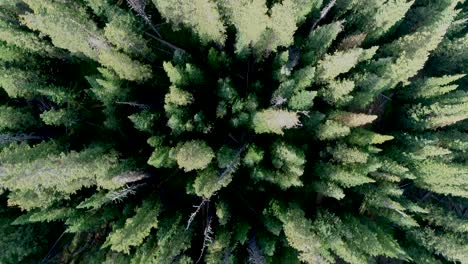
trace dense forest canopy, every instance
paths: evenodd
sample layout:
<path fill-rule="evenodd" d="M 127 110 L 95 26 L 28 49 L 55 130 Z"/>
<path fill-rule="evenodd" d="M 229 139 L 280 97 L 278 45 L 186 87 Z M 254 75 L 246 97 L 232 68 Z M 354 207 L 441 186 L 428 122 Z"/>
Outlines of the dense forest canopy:
<path fill-rule="evenodd" d="M 468 26 L 468 1 L 459 0 L 17 0 L 1 0 L 0 5 L 0 229 L 0 263 L 353 263 L 468 263 Z"/>

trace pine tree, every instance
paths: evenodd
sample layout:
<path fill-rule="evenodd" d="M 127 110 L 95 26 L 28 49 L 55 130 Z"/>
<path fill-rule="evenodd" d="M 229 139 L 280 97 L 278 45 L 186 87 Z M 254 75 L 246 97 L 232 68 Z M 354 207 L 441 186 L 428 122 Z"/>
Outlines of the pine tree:
<path fill-rule="evenodd" d="M 439 96 L 450 92 L 457 89 L 458 85 L 451 83 L 460 79 L 466 75 L 455 75 L 451 76 L 434 77 L 430 78 L 422 79 L 416 82 L 413 82 L 413 87 L 408 88 L 408 97 L 413 98 L 429 98 Z"/>
<path fill-rule="evenodd" d="M 353 98 L 348 93 L 352 92 L 355 86 L 354 82 L 349 80 L 344 80 L 340 81 L 330 81 L 326 87 L 319 91 L 319 95 L 324 98 L 324 100 L 331 104 L 339 106 L 343 105 L 349 102 Z"/>
<path fill-rule="evenodd" d="M 41 113 L 40 117 L 43 122 L 48 125 L 57 126 L 63 125 L 67 127 L 69 127 L 76 123 L 77 121 L 76 113 L 73 111 L 66 109 L 60 109 L 58 110 L 52 109 Z"/>
<path fill-rule="evenodd" d="M 267 7 L 264 1 L 258 0 L 248 1 L 250 0 L 244 0 L 240 1 L 225 1 L 219 2 L 227 19 L 227 22 L 234 25 L 237 31 L 236 36 L 237 40 L 236 43 L 236 49 L 238 53 L 247 53 L 250 46 L 256 46 L 261 40 L 262 36 L 266 29 L 269 23 L 269 18 L 267 14 Z M 256 21 L 257 23 L 252 24 L 251 21 Z"/>
<path fill-rule="evenodd" d="M 431 228 L 427 228 L 417 233 L 416 232 L 410 233 L 410 237 L 420 243 L 431 251 L 439 255 L 441 255 L 452 261 L 457 261 L 464 262 L 467 258 L 466 254 L 467 250 L 466 238 L 460 237 L 456 235 L 450 233 L 442 235 L 437 235 Z"/>
<path fill-rule="evenodd" d="M 180 168 L 186 171 L 190 171 L 196 169 L 202 169 L 206 168 L 211 161 L 214 156 L 212 149 L 204 142 L 199 140 L 193 140 L 176 146 L 175 154 L 175 158 L 179 167 Z"/>
<path fill-rule="evenodd" d="M 368 115 L 359 113 L 355 113 L 338 111 L 330 114 L 330 119 L 337 121 L 349 127 L 357 127 L 365 125 L 370 123 L 374 121 L 377 117 L 378 116 L 372 115 Z"/>
<path fill-rule="evenodd" d="M 369 42 L 378 39 L 386 33 L 400 21 L 402 20 L 410 8 L 414 3 L 414 1 L 399 0 L 397 1 L 389 1 L 373 0 L 365 3 L 357 1 L 356 2 L 352 9 L 353 13 L 351 16 L 350 23 L 366 34 L 366 40 Z"/>
<path fill-rule="evenodd" d="M 304 262 L 309 263 L 326 263 L 332 259 L 331 255 L 318 240 L 316 235 L 312 229 L 312 221 L 304 217 L 304 213 L 301 209 L 295 208 L 288 209 L 278 208 L 284 212 L 276 212 L 277 208 L 272 208 L 274 214 L 280 214 L 278 216 L 283 224 L 283 230 L 287 239 L 289 244 L 294 248 L 299 251 L 299 259 Z"/>
<path fill-rule="evenodd" d="M 0 61 L 5 62 L 22 62 L 26 60 L 23 56 L 23 51 L 15 46 L 10 45 L 2 41 L 0 41 L 0 48 L 1 46 L 0 53 Z"/>
<path fill-rule="evenodd" d="M 301 57 L 301 59 L 304 63 L 309 65 L 313 65 L 321 59 L 321 58 L 327 51 L 337 36 L 343 29 L 342 22 L 337 22 L 321 26 L 320 26 L 311 32 L 308 37 L 304 42 L 303 46 L 304 53 Z"/>
<path fill-rule="evenodd" d="M 115 116 L 116 108 L 116 101 L 126 101 L 128 98 L 129 89 L 125 87 L 123 81 L 118 78 L 115 73 L 105 68 L 98 68 L 99 74 L 94 75 L 85 77 L 91 87 L 91 92 L 93 93 L 97 100 L 101 101 L 105 108 L 103 111 L 106 115 L 106 120 L 104 123 L 105 126 L 112 129 L 117 129 L 119 121 Z"/>
<path fill-rule="evenodd" d="M 135 57 L 140 55 L 152 57 L 151 55 L 146 55 L 153 53 L 149 46 L 148 41 L 141 37 L 141 29 L 139 28 L 138 21 L 135 17 L 125 11 L 117 10 L 110 21 L 106 25 L 104 29 L 104 34 L 107 40 L 114 45 L 117 49 Z"/>
<path fill-rule="evenodd" d="M 375 70 L 356 76 L 357 84 L 363 91 L 356 94 L 352 104 L 357 106 L 368 105 L 374 96 L 384 91 L 395 88 L 400 82 L 407 83 L 409 78 L 413 77 L 418 71 L 422 69 L 429 56 L 429 53 L 434 50 L 441 41 L 452 21 L 459 11 L 454 10 L 458 1 L 446 1 L 432 2 L 428 1 L 426 6 L 422 6 L 415 9 L 414 13 L 425 13 L 426 18 L 420 22 L 416 30 L 401 37 L 384 47 L 381 53 L 382 57 L 374 61 L 369 68 Z M 410 20 L 405 25 L 410 27 Z M 426 14 L 434 14 L 434 16 L 429 16 Z"/>
<path fill-rule="evenodd" d="M 10 98 L 24 97 L 29 98 L 35 93 L 37 89 L 41 88 L 43 80 L 36 71 L 26 71 L 19 68 L 8 68 L 0 64 L 0 73 L 2 78 L 0 80 L 0 85 Z"/>
<path fill-rule="evenodd" d="M 319 126 L 317 132 L 317 137 L 321 140 L 330 140 L 345 136 L 349 134 L 350 132 L 350 128 L 339 122 L 332 120 L 327 120 L 327 121 Z"/>
<path fill-rule="evenodd" d="M 294 186 L 301 186 L 303 185 L 299 178 L 303 173 L 305 160 L 303 151 L 297 148 L 288 145 L 283 142 L 275 142 L 271 149 L 271 159 L 274 169 L 273 171 L 259 167 L 253 169 L 252 173 L 252 177 L 257 180 L 264 180 L 276 184 L 284 189 Z"/>
<path fill-rule="evenodd" d="M 275 3 L 269 11 L 264 1 L 256 0 L 252 1 L 239 1 L 235 2 L 229 1 L 222 1 L 221 5 L 224 13 L 228 19 L 237 29 L 237 40 L 236 47 L 238 53 L 243 54 L 251 47 L 259 54 L 275 51 L 280 46 L 286 46 L 291 44 L 293 40 L 293 35 L 299 23 L 303 22 L 306 15 L 318 6 L 319 1 L 307 0 L 288 0 L 281 3 Z M 254 26 L 250 21 L 257 21 Z"/>
<path fill-rule="evenodd" d="M 30 127 L 35 125 L 37 121 L 35 119 L 32 115 L 29 109 L 25 108 L 15 108 L 7 106 L 0 106 L 0 131 L 11 130 L 18 130 L 23 131 Z"/>
<path fill-rule="evenodd" d="M 154 126 L 155 122 L 159 117 L 158 115 L 147 110 L 143 110 L 142 112 L 131 115 L 128 117 L 134 124 L 135 128 L 141 131 L 152 133 Z"/>
<path fill-rule="evenodd" d="M 255 114 L 252 122 L 256 133 L 268 133 L 283 134 L 283 129 L 293 128 L 299 125 L 300 123 L 297 113 L 293 112 L 290 112 L 282 110 L 266 109 Z"/>
<path fill-rule="evenodd" d="M 466 97 L 468 99 L 466 92 L 461 92 L 459 93 L 452 93 L 444 97 L 439 98 L 438 102 L 432 103 L 425 105 L 420 104 L 412 106 L 408 113 L 408 123 L 417 129 L 434 129 L 447 126 L 464 120 L 468 118 Z M 444 98 L 445 100 L 448 103 L 444 103 Z"/>
<path fill-rule="evenodd" d="M 223 45 L 226 38 L 225 34 L 226 30 L 219 11 L 216 2 L 208 0 L 200 0 L 189 2 L 171 1 L 153 0 L 153 2 L 163 17 L 164 17 L 176 28 L 182 25 L 195 31 L 199 36 L 202 43 L 206 44 L 211 41 Z"/>
<path fill-rule="evenodd" d="M 193 183 L 189 188 L 193 189 L 193 193 L 205 199 L 209 199 L 217 192 L 228 185 L 232 180 L 232 173 L 221 174 L 213 167 L 209 167 L 199 171 L 196 178 Z"/>
<path fill-rule="evenodd" d="M 148 161 L 148 165 L 149 164 L 157 168 L 168 167 L 174 167 L 176 164 L 174 157 L 174 151 L 171 147 L 163 145 L 164 138 L 155 136 L 150 138 L 149 138 L 147 142 L 151 146 L 155 148 L 153 152 Z"/>
<path fill-rule="evenodd" d="M 103 245 L 105 247 L 110 245 L 112 250 L 120 252 L 128 253 L 131 246 L 139 246 L 149 234 L 152 228 L 156 228 L 158 224 L 157 217 L 160 210 L 160 204 L 155 200 L 145 200 L 139 208 L 135 212 L 135 216 L 127 219 L 123 227 L 115 229 L 108 237 L 106 241 Z"/>
<path fill-rule="evenodd" d="M 149 67 L 131 59 L 128 55 L 116 51 L 108 42 L 103 33 L 87 16 L 83 6 L 78 3 L 68 4 L 59 4 L 52 1 L 47 1 L 27 0 L 26 2 L 36 13 L 28 13 L 22 16 L 25 25 L 34 30 L 38 30 L 51 37 L 53 44 L 60 48 L 66 49 L 79 56 L 83 55 L 91 59 L 98 61 L 104 65 L 114 70 L 121 78 L 129 80 L 141 80 L 148 79 L 151 75 L 151 70 Z M 80 16 L 74 16 L 70 14 L 80 14 Z"/>
<path fill-rule="evenodd" d="M 464 181 L 467 169 L 466 164 L 450 164 L 429 160 L 413 164 L 413 170 L 416 176 L 415 183 L 425 189 L 428 189 L 436 193 L 449 194 L 456 196 L 466 197 L 468 194 L 467 187 Z"/>
<path fill-rule="evenodd" d="M 49 226 L 42 224 L 35 224 L 24 226 L 16 226 L 12 225 L 14 218 L 14 216 L 18 214 L 13 210 L 6 208 L 6 205 L 2 204 L 1 212 L 2 216 L 0 219 L 0 229 L 3 235 L 0 239 L 0 245 L 2 246 L 3 252 L 0 257 L 0 261 L 6 263 L 20 263 L 18 262 L 30 263 L 42 256 L 39 254 L 46 254 L 47 247 L 42 241 L 47 241 L 48 237 L 47 236 Z M 2 198 L 2 203 L 4 202 Z"/>
<path fill-rule="evenodd" d="M 178 213 L 177 215 L 168 217 L 161 221 L 157 234 L 146 241 L 137 251 L 131 262 L 132 263 L 172 263 L 174 259 L 189 248 L 192 235 L 192 230 L 186 230 L 184 226 L 181 224 L 182 216 Z"/>
<path fill-rule="evenodd" d="M 468 140 L 467 136 L 466 43 L 467 2 L 458 0 L 329 0 L 151 1 L 143 0 L 109 1 L 4 0 L 0 5 L 0 199 L 1 263 L 63 262 L 68 263 L 342 263 L 404 262 L 425 263 L 467 262 L 467 226 L 466 221 Z"/>
<path fill-rule="evenodd" d="M 10 45 L 20 49 L 46 56 L 57 56 L 60 54 L 58 50 L 44 40 L 39 37 L 33 32 L 29 32 L 22 29 L 20 24 L 15 17 L 18 14 L 13 7 L 13 2 L 10 4 L 6 3 L 2 3 L 0 13 L 0 17 L 3 19 L 0 19 L 0 40 Z"/>
<path fill-rule="evenodd" d="M 429 221 L 432 225 L 437 226 L 441 226 L 444 230 L 460 233 L 462 234 L 468 232 L 468 223 L 462 219 L 457 216 L 454 212 L 448 211 L 441 207 L 436 205 L 430 205 L 428 209 L 429 213 L 422 216 Z"/>
<path fill-rule="evenodd" d="M 16 205 L 24 209 L 29 209 L 39 207 L 46 207 L 62 199 L 66 199 L 72 194 L 84 187 L 88 187 L 96 185 L 106 188 L 114 189 L 120 186 L 118 183 L 112 181 L 112 174 L 117 168 L 115 155 L 110 154 L 104 155 L 104 150 L 100 148 L 90 148 L 78 153 L 73 152 L 66 155 L 62 153 L 57 145 L 51 142 L 46 142 L 30 147 L 26 144 L 12 144 L 2 150 L 0 157 L 2 161 L 2 180 L 1 184 L 2 188 L 7 188 L 12 191 L 9 195 L 9 204 Z"/>
<path fill-rule="evenodd" d="M 359 48 L 352 49 L 347 51 L 338 51 L 330 55 L 330 54 L 325 55 L 323 59 L 318 62 L 317 71 L 317 76 L 316 80 L 319 82 L 325 82 L 333 79 L 339 75 L 347 72 L 353 68 L 359 62 L 371 59 L 374 55 L 376 51 L 376 47 L 366 50 Z"/>

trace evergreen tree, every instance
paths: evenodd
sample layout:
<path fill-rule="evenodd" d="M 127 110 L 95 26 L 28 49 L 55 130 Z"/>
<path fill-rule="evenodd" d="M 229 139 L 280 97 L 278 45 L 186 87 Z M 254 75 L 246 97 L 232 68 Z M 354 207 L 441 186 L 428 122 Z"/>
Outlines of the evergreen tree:
<path fill-rule="evenodd" d="M 87 149 L 79 153 L 73 152 L 67 155 L 63 154 L 57 144 L 50 142 L 46 142 L 30 147 L 26 144 L 12 144 L 2 150 L 1 154 L 2 166 L 2 179 L 1 184 L 2 188 L 7 188 L 11 190 L 9 197 L 9 204 L 16 205 L 24 209 L 29 209 L 39 207 L 46 207 L 61 199 L 65 199 L 82 188 L 97 185 L 103 188 L 112 189 L 119 187 L 119 183 L 112 181 L 112 175 L 117 169 L 116 159 L 115 155 L 111 154 L 104 155 L 104 150 L 97 147 Z"/>
<path fill-rule="evenodd" d="M 121 1 L 99 0 L 5 0 L 0 3 L 0 229 L 1 263 L 391 263 L 467 263 L 468 156 L 466 71 L 467 1 L 453 0 L 270 0 L 198 0 L 194 1 L 132 0 Z"/>
<path fill-rule="evenodd" d="M 268 133 L 283 134 L 283 128 L 292 128 L 298 126 L 300 123 L 297 113 L 280 110 L 268 109 L 263 111 L 257 112 L 254 116 L 252 122 L 256 133 Z"/>
<path fill-rule="evenodd" d="M 378 39 L 386 33 L 400 21 L 402 20 L 410 8 L 414 3 L 414 1 L 399 0 L 395 1 L 389 1 L 374 0 L 365 2 L 355 1 L 355 3 L 352 8 L 352 13 L 350 21 L 351 24 L 356 26 L 360 31 L 365 33 L 367 42 L 373 41 Z"/>
<path fill-rule="evenodd" d="M 413 98 L 429 98 L 439 96 L 450 92 L 457 89 L 458 85 L 454 84 L 450 84 L 453 82 L 464 77 L 466 75 L 454 75 L 452 76 L 448 76 L 436 77 L 428 78 L 413 82 L 414 87 L 408 88 L 408 97 Z"/>
<path fill-rule="evenodd" d="M 45 1 L 27 0 L 26 2 L 35 13 L 28 13 L 22 16 L 25 25 L 34 30 L 38 30 L 49 36 L 57 47 L 65 49 L 78 56 L 85 56 L 91 59 L 98 61 L 103 65 L 112 69 L 123 79 L 132 80 L 143 80 L 151 77 L 151 70 L 149 67 L 131 59 L 128 55 L 117 51 L 110 45 L 103 32 L 97 28 L 96 24 L 87 16 L 83 6 L 78 3 L 68 4 L 51 1 Z M 81 14 L 78 16 L 71 14 Z"/>
<path fill-rule="evenodd" d="M 336 38 L 339 33 L 343 30 L 342 22 L 336 22 L 334 23 L 320 26 L 311 32 L 308 37 L 304 42 L 303 50 L 305 51 L 301 58 L 302 61 L 307 64 L 312 65 L 316 64 L 327 51 L 330 47 L 332 43 Z"/>
<path fill-rule="evenodd" d="M 175 158 L 178 164 L 179 168 L 183 169 L 186 171 L 190 171 L 196 169 L 202 169 L 206 168 L 214 156 L 212 149 L 203 141 L 198 141 L 194 140 L 189 142 L 186 142 L 177 146 L 175 152 Z"/>
<path fill-rule="evenodd" d="M 406 85 L 409 78 L 413 77 L 418 71 L 422 69 L 429 56 L 430 52 L 434 50 L 441 41 L 458 12 L 454 9 L 459 1 L 442 1 L 434 2 L 428 1 L 426 5 L 415 8 L 413 13 L 420 14 L 424 13 L 426 18 L 421 20 L 415 31 L 405 35 L 384 46 L 381 57 L 373 62 L 369 67 L 372 71 L 356 76 L 357 84 L 363 91 L 356 94 L 352 104 L 357 106 L 368 105 L 374 96 L 384 91 L 395 88 L 401 82 Z M 411 21 L 406 21 L 405 27 L 411 27 Z"/>
<path fill-rule="evenodd" d="M 16 108 L 5 106 L 0 106 L 0 131 L 9 130 L 21 130 L 23 131 L 30 127 L 35 125 L 36 121 L 35 119 L 27 108 Z"/>
<path fill-rule="evenodd" d="M 308 0 L 287 0 L 280 3 L 276 3 L 268 10 L 265 2 L 260 0 L 248 1 L 221 1 L 221 7 L 229 22 L 235 26 L 237 30 L 237 42 L 236 44 L 237 52 L 241 54 L 248 51 L 249 47 L 253 47 L 257 54 L 275 51 L 280 46 L 285 46 L 290 45 L 293 41 L 293 35 L 297 28 L 297 25 L 304 21 L 306 15 L 319 6 L 320 1 Z M 250 21 L 258 21 L 254 25 Z"/>
<path fill-rule="evenodd" d="M 138 24 L 138 20 L 133 16 L 131 14 L 121 10 L 116 10 L 110 21 L 106 25 L 104 29 L 104 34 L 108 41 L 114 45 L 117 49 L 135 57 L 140 56 L 148 56 L 150 59 L 154 55 L 149 55 L 152 51 L 149 46 L 148 41 L 141 37 L 141 30 Z"/>
<path fill-rule="evenodd" d="M 208 0 L 199 0 L 190 2 L 172 1 L 153 0 L 153 2 L 162 16 L 166 18 L 176 28 L 181 25 L 194 30 L 199 36 L 202 43 L 206 44 L 210 41 L 213 41 L 219 44 L 223 45 L 226 40 L 224 23 L 221 19 L 221 15 L 217 7 L 216 2 Z"/>
<path fill-rule="evenodd" d="M 339 51 L 333 54 L 324 56 L 324 58 L 318 62 L 317 71 L 317 81 L 322 82 L 328 81 L 333 79 L 339 75 L 347 72 L 352 69 L 355 65 L 361 61 L 369 60 L 373 57 L 376 51 L 376 48 L 371 48 L 366 50 L 359 48 L 343 51 L 345 52 Z"/>
<path fill-rule="evenodd" d="M 29 32 L 22 29 L 20 24 L 16 17 L 22 10 L 15 10 L 14 6 L 15 2 L 10 3 L 2 3 L 0 6 L 0 40 L 1 40 L 9 45 L 29 52 L 47 56 L 56 56 L 60 54 L 58 50 L 44 40 L 39 37 L 33 32 Z"/>
<path fill-rule="evenodd" d="M 115 229 L 108 237 L 103 246 L 111 246 L 112 250 L 120 252 L 129 253 L 130 246 L 139 246 L 149 234 L 152 228 L 156 228 L 158 224 L 157 217 L 159 213 L 160 207 L 156 200 L 150 201 L 145 200 L 141 206 L 136 211 L 135 216 L 127 219 L 123 227 Z"/>

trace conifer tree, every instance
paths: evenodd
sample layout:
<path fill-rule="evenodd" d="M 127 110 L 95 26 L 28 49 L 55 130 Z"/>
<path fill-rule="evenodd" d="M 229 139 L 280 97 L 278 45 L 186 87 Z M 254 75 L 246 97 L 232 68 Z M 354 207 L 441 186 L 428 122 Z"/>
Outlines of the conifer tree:
<path fill-rule="evenodd" d="M 455 75 L 451 76 L 447 76 L 427 78 L 413 82 L 414 87 L 408 88 L 408 97 L 415 98 L 429 98 L 439 96 L 450 92 L 457 89 L 458 85 L 454 84 L 450 84 L 453 82 L 464 77 L 466 75 Z"/>
<path fill-rule="evenodd" d="M 371 48 L 367 50 L 364 50 L 360 48 L 356 48 L 343 52 L 339 51 L 333 54 L 324 56 L 324 58 L 318 62 L 317 71 L 317 81 L 322 82 L 328 81 L 333 79 L 339 75 L 347 72 L 355 66 L 358 62 L 370 59 L 372 58 L 376 51 L 376 48 Z"/>
<path fill-rule="evenodd" d="M 9 203 L 17 205 L 25 209 L 40 207 L 46 207 L 62 199 L 66 199 L 72 194 L 84 187 L 89 187 L 95 185 L 108 189 L 114 189 L 119 187 L 119 183 L 112 181 L 112 173 L 117 169 L 115 155 L 109 154 L 103 156 L 103 149 L 99 148 L 90 148 L 79 153 L 73 152 L 68 155 L 61 153 L 59 147 L 52 142 L 46 142 L 30 147 L 25 144 L 12 144 L 2 150 L 1 154 L 2 166 L 2 180 L 1 184 L 2 188 L 7 188 L 12 191 L 9 196 Z"/>
<path fill-rule="evenodd" d="M 301 58 L 306 64 L 313 65 L 324 55 L 330 47 L 332 43 L 336 38 L 339 33 L 343 30 L 342 21 L 320 26 L 311 32 L 305 42 L 303 48 L 305 52 Z"/>
<path fill-rule="evenodd" d="M 354 1 L 350 23 L 356 26 L 360 31 L 365 33 L 367 42 L 375 40 L 387 33 L 390 29 L 403 19 L 406 13 L 414 3 L 414 1 L 399 0 L 397 1 L 388 1 L 374 0 L 372 1 L 362 2 L 358 1 Z"/>
<path fill-rule="evenodd" d="M 181 25 L 192 29 L 199 35 L 201 42 L 205 44 L 211 41 L 213 41 L 219 44 L 223 45 L 226 40 L 224 23 L 221 19 L 221 15 L 215 1 L 205 0 L 200 0 L 189 2 L 171 1 L 153 0 L 153 2 L 162 16 L 166 18 L 174 27 L 178 27 Z"/>
<path fill-rule="evenodd" d="M 9 130 L 25 130 L 30 127 L 35 125 L 36 121 L 35 119 L 27 108 L 16 108 L 5 106 L 0 106 L 0 131 Z"/>
<path fill-rule="evenodd" d="M 381 58 L 374 61 L 370 67 L 373 71 L 356 76 L 356 80 L 363 91 L 359 92 L 355 97 L 353 105 L 368 105 L 371 100 L 379 93 L 396 87 L 401 82 L 406 85 L 409 78 L 413 77 L 418 71 L 422 69 L 429 56 L 429 53 L 434 50 L 441 41 L 458 12 L 455 8 L 458 1 L 446 1 L 432 2 L 428 1 L 427 5 L 416 8 L 413 12 L 417 14 L 425 13 L 435 15 L 429 16 L 420 22 L 416 30 L 401 37 L 391 43 L 386 45 L 383 49 Z M 406 21 L 405 26 L 409 28 L 411 25 L 411 21 Z"/>
<path fill-rule="evenodd" d="M 0 257 L 0 261 L 4 263 L 16 263 L 25 262 L 23 263 L 33 262 L 41 256 L 41 254 L 46 254 L 47 247 L 44 243 L 48 239 L 47 235 L 49 226 L 42 224 L 33 224 L 25 226 L 16 226 L 12 225 L 13 219 L 19 214 L 10 208 L 6 208 L 6 204 L 2 204 L 0 222 L 0 229 L 3 235 L 0 239 L 0 245 L 2 246 L 3 252 Z M 4 202 L 3 196 L 2 198 L 2 203 Z"/>
<path fill-rule="evenodd" d="M 41 55 L 50 56 L 55 56 L 59 55 L 59 51 L 51 45 L 44 40 L 39 37 L 33 32 L 29 32 L 22 29 L 20 23 L 16 18 L 19 14 L 19 12 L 15 12 L 14 3 L 13 1 L 11 4 L 7 3 L 2 3 L 0 6 L 1 7 L 0 14 L 0 40 L 14 47 L 28 51 L 32 53 L 36 53 Z"/>
<path fill-rule="evenodd" d="M 113 231 L 108 237 L 103 246 L 111 246 L 112 250 L 120 252 L 128 253 L 131 246 L 139 246 L 149 234 L 152 228 L 156 228 L 158 223 L 157 218 L 160 206 L 156 200 L 150 201 L 145 200 L 139 209 L 137 209 L 135 216 L 127 219 L 124 226 Z"/>
<path fill-rule="evenodd" d="M 131 59 L 128 55 L 117 51 L 110 45 L 104 35 L 89 18 L 86 14 L 83 6 L 78 3 L 74 3 L 69 5 L 63 3 L 61 4 L 51 1 L 45 1 L 29 0 L 25 1 L 34 12 L 23 15 L 24 24 L 32 29 L 40 31 L 50 36 L 53 42 L 57 47 L 69 50 L 70 52 L 79 56 L 81 54 L 91 59 L 98 61 L 103 65 L 112 69 L 121 77 L 128 80 L 143 80 L 151 77 L 151 70 L 149 67 Z M 80 14 L 80 16 L 74 16 L 70 14 Z"/>
<path fill-rule="evenodd" d="M 375 263 L 465 263 L 467 259 L 468 140 L 467 136 L 466 39 L 467 1 L 455 0 L 273 0 L 199 0 L 193 1 L 133 0 L 121 1 L 99 0 L 4 0 L 0 5 L 0 233 L 1 263 Z"/>
<path fill-rule="evenodd" d="M 138 24 L 138 20 L 133 16 L 131 14 L 121 10 L 116 10 L 110 21 L 106 25 L 104 29 L 104 34 L 108 41 L 114 45 L 117 49 L 126 53 L 133 56 L 137 56 L 142 55 L 152 57 L 152 55 L 146 55 L 152 53 L 151 49 L 149 48 L 148 43 L 145 39 L 141 37 L 141 31 Z"/>
<path fill-rule="evenodd" d="M 283 134 L 283 128 L 292 128 L 300 124 L 297 113 L 280 110 L 268 109 L 260 112 L 257 112 L 253 118 L 253 125 L 256 133 L 268 133 Z"/>

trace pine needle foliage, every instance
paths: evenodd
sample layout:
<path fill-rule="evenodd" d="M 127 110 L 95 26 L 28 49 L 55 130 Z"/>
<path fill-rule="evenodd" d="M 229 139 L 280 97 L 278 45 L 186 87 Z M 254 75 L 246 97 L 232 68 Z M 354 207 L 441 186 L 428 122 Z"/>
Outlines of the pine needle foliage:
<path fill-rule="evenodd" d="M 0 263 L 169 263 L 314 263 L 468 263 L 468 139 L 467 40 L 468 0 L 125 0 L 5 0 L 0 2 L 0 233 Z"/>

